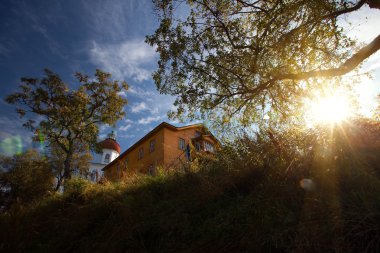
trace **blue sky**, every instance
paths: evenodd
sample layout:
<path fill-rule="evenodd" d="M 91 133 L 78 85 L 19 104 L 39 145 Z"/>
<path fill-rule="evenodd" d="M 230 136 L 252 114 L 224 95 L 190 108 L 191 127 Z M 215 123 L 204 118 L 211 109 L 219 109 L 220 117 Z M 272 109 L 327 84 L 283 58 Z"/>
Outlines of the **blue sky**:
<path fill-rule="evenodd" d="M 14 106 L 7 105 L 4 101 L 5 96 L 15 91 L 19 83 L 20 77 L 26 76 L 35 77 L 41 77 L 44 68 L 48 68 L 59 74 L 67 84 L 73 83 L 73 73 L 79 71 L 92 75 L 97 67 L 111 73 L 115 79 L 127 81 L 130 87 L 126 95 L 129 103 L 125 109 L 127 114 L 125 118 L 117 123 L 116 128 L 102 126 L 100 138 L 104 138 L 107 133 L 114 129 L 117 133 L 117 138 L 123 151 L 154 127 L 163 121 L 172 122 L 166 118 L 166 113 L 170 108 L 174 98 L 158 94 L 150 74 L 156 68 L 157 56 L 153 48 L 144 43 L 145 36 L 154 32 L 158 25 L 158 21 L 154 14 L 150 0 L 129 1 L 119 0 L 106 1 L 100 0 L 36 1 L 32 0 L 18 1 L 1 0 L 0 5 L 0 97 L 0 142 L 18 136 L 24 148 L 31 146 L 30 133 L 22 127 L 22 122 L 14 111 Z M 0 145 L 1 152 L 6 153 L 5 149 Z"/>
<path fill-rule="evenodd" d="M 22 122 L 14 111 L 14 106 L 7 105 L 4 101 L 5 97 L 16 90 L 21 76 L 41 77 L 44 68 L 48 68 L 59 74 L 64 81 L 69 84 L 73 82 L 73 73 L 79 71 L 92 75 L 97 67 L 111 73 L 115 79 L 128 81 L 130 88 L 125 95 L 130 103 L 125 109 L 127 114 L 125 119 L 119 121 L 116 126 L 117 138 L 123 151 L 162 121 L 178 124 L 167 119 L 166 112 L 172 107 L 173 97 L 158 94 L 150 74 L 156 68 L 157 56 L 154 49 L 144 43 L 145 36 L 154 32 L 158 25 L 158 21 L 153 11 L 150 0 L 45 0 L 1 0 L 0 5 L 0 153 L 9 153 L 16 149 L 7 150 L 8 145 L 18 145 L 25 149 L 31 146 L 30 133 L 22 127 Z M 367 43 L 379 33 L 380 17 L 378 12 L 366 8 L 347 17 L 350 22 L 350 34 Z M 380 81 L 380 55 L 378 51 L 363 67 L 363 71 L 372 68 L 374 80 L 364 78 L 360 89 L 367 91 L 365 96 L 372 97 L 379 92 Z M 104 138 L 113 128 L 102 126 L 100 138 Z M 368 98 L 369 103 L 374 103 Z"/>

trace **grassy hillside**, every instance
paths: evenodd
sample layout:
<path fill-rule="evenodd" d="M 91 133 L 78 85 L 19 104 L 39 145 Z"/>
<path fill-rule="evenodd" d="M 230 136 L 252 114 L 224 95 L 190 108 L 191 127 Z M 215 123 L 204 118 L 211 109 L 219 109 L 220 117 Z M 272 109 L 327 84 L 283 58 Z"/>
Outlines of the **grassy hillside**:
<path fill-rule="evenodd" d="M 4 252 L 380 252 L 380 192 L 378 147 L 356 149 L 353 156 L 352 147 L 346 150 L 344 145 L 335 144 L 334 151 L 326 153 L 324 148 L 306 148 L 312 153 L 306 153 L 299 149 L 294 153 L 283 143 L 280 151 L 278 143 L 258 137 L 254 139 L 242 139 L 233 146 L 228 146 L 213 160 L 200 160 L 189 173 L 161 174 L 155 177 L 132 175 L 121 183 L 95 185 L 76 180 L 71 181 L 63 195 L 54 195 L 33 206 L 19 208 L 12 213 L 1 215 L 0 250 Z"/>

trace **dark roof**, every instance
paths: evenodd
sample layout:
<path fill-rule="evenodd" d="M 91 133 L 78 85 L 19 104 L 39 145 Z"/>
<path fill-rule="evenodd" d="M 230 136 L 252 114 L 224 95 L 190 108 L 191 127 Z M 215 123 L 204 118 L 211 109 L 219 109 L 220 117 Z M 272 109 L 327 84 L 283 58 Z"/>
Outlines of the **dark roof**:
<path fill-rule="evenodd" d="M 102 141 L 98 144 L 102 149 L 111 149 L 117 151 L 120 155 L 121 150 L 120 146 L 115 140 L 111 138 L 108 138 Z"/>
<path fill-rule="evenodd" d="M 118 157 L 111 162 L 102 169 L 103 171 L 109 167 L 110 166 L 111 166 L 127 154 L 137 146 L 139 145 L 154 134 L 164 128 L 168 128 L 174 131 L 183 130 L 188 128 L 197 127 L 197 126 L 202 128 L 203 124 L 194 124 L 186 126 L 180 127 L 176 127 L 166 122 L 163 122 L 160 124 L 143 137 L 134 144 L 124 152 Z"/>

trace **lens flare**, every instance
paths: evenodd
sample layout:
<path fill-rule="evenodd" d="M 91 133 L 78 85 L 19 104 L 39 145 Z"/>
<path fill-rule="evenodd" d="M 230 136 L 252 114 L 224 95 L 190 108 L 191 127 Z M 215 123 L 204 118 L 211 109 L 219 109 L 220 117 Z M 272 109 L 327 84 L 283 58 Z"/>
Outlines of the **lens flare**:
<path fill-rule="evenodd" d="M 0 143 L 0 149 L 3 154 L 11 156 L 12 155 L 17 154 L 21 154 L 23 150 L 23 146 L 21 137 L 18 135 L 10 137 L 3 139 Z"/>
<path fill-rule="evenodd" d="M 315 183 L 310 179 L 305 178 L 300 181 L 300 187 L 304 189 L 306 191 L 314 191 L 315 189 Z"/>
<path fill-rule="evenodd" d="M 37 129 L 35 134 L 35 138 L 34 138 L 36 142 L 39 142 L 40 146 L 39 148 L 42 153 L 44 153 L 45 149 L 45 137 L 42 132 L 38 129 Z"/>

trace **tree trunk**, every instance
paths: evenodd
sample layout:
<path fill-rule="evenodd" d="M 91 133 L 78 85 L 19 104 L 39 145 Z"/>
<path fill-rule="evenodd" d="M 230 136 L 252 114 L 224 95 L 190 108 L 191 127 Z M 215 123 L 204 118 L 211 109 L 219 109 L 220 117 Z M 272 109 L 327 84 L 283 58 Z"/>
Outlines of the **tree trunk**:
<path fill-rule="evenodd" d="M 73 154 L 70 150 L 66 155 L 66 158 L 64 162 L 64 169 L 63 180 L 70 179 L 71 177 L 71 169 Z"/>
<path fill-rule="evenodd" d="M 57 179 L 57 184 L 55 188 L 55 191 L 58 191 L 60 188 L 63 182 L 63 177 Z"/>

